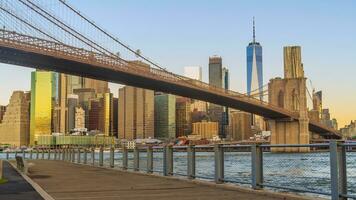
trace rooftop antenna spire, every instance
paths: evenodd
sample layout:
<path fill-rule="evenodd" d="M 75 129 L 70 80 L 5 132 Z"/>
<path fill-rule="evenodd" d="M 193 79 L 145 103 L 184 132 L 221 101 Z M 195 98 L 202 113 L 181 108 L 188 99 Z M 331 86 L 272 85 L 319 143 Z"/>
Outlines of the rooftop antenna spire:
<path fill-rule="evenodd" d="M 253 43 L 255 43 L 255 17 L 253 17 Z"/>

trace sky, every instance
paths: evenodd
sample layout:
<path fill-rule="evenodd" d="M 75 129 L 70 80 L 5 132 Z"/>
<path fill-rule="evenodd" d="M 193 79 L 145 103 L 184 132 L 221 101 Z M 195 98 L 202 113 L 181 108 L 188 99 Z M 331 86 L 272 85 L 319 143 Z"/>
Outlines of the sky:
<path fill-rule="evenodd" d="M 309 89 L 323 90 L 323 106 L 330 109 L 332 117 L 338 120 L 340 127 L 356 119 L 356 7 L 356 1 L 348 0 L 343 1 L 309 0 L 288 1 L 282 0 L 261 1 L 217 0 L 165 0 L 66 0 L 72 5 L 121 40 L 133 47 L 141 50 L 142 54 L 149 57 L 171 71 L 182 74 L 184 66 L 201 66 L 203 70 L 203 80 L 207 82 L 208 72 L 208 57 L 214 55 L 222 56 L 223 63 L 230 71 L 230 89 L 244 93 L 246 89 L 246 47 L 252 39 L 252 17 L 256 18 L 256 39 L 263 47 L 263 70 L 264 84 L 268 83 L 269 79 L 276 77 L 283 77 L 283 46 L 292 45 L 300 45 L 302 49 L 302 59 Z M 7 105 L 13 90 L 30 90 L 30 73 L 33 69 L 10 65 L 0 64 L 0 104 Z M 110 84 L 111 91 L 117 96 L 118 85 Z"/>

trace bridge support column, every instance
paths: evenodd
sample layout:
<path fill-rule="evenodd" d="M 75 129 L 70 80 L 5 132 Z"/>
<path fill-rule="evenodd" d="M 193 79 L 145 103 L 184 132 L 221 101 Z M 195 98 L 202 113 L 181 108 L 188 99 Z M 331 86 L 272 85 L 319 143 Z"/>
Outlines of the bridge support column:
<path fill-rule="evenodd" d="M 269 124 L 271 132 L 271 145 L 278 144 L 309 144 L 309 134 L 308 125 L 309 121 L 307 120 L 299 119 L 299 121 L 291 120 L 269 120 Z M 306 152 L 310 151 L 310 147 L 274 147 L 270 149 L 273 152 Z"/>

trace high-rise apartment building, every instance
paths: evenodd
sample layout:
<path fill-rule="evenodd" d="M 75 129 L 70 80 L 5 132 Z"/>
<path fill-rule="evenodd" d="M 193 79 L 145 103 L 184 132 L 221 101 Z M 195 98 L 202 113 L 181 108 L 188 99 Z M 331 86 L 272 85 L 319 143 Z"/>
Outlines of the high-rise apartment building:
<path fill-rule="evenodd" d="M 150 90 L 143 89 L 130 86 L 126 86 L 119 89 L 119 94 L 118 129 L 119 130 L 118 134 L 120 139 L 126 139 L 130 140 L 140 138 L 140 139 L 145 138 L 154 137 L 154 91 Z"/>
<path fill-rule="evenodd" d="M 35 71 L 31 73 L 31 106 L 30 129 L 30 144 L 32 145 L 36 143 L 38 136 L 43 135 L 51 135 L 52 132 L 54 132 L 54 128 L 53 119 L 59 117 L 52 115 L 57 112 L 53 112 L 54 108 L 58 105 L 59 98 L 58 100 L 58 73 L 51 72 L 45 71 Z"/>
<path fill-rule="evenodd" d="M 250 95 L 253 93 L 258 92 L 260 96 L 258 96 L 260 100 L 263 100 L 263 76 L 262 47 L 259 42 L 256 42 L 255 35 L 255 22 L 253 19 L 253 41 L 249 43 L 250 44 L 246 47 L 247 63 L 247 94 Z"/>
<path fill-rule="evenodd" d="M 176 100 L 176 137 L 185 136 L 191 134 L 191 99 L 189 98 L 181 97 L 177 97 Z"/>
<path fill-rule="evenodd" d="M 287 46 L 285 47 L 284 48 L 284 78 L 300 78 L 304 77 L 304 71 L 301 56 L 301 47 L 299 46 Z"/>
<path fill-rule="evenodd" d="M 2 122 L 0 124 L 0 144 L 8 144 L 19 147 L 24 145 L 28 145 L 29 141 L 30 117 L 29 109 L 30 103 L 30 93 L 26 93 L 21 91 L 14 91 L 11 97 L 10 101 L 4 114 Z"/>
<path fill-rule="evenodd" d="M 168 94 L 158 94 L 154 96 L 155 100 L 155 138 L 162 139 L 171 139 L 175 138 L 176 134 L 176 98 L 174 95 Z"/>
<path fill-rule="evenodd" d="M 188 66 L 184 67 L 184 76 L 189 78 L 197 80 L 202 81 L 202 68 L 199 66 Z"/>

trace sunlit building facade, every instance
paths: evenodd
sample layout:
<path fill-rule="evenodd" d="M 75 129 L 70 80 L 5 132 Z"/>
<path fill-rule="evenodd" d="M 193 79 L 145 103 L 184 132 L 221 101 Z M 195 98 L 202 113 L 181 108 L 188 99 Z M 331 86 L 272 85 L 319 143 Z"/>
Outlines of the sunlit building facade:
<path fill-rule="evenodd" d="M 10 99 L 10 101 L 4 114 L 2 122 L 0 124 L 0 144 L 7 144 L 18 147 L 25 145 L 27 146 L 29 143 L 30 115 L 29 111 L 30 101 L 30 94 L 22 91 L 14 91 Z"/>
<path fill-rule="evenodd" d="M 58 103 L 58 73 L 51 72 L 45 71 L 35 71 L 31 73 L 31 104 L 30 127 L 30 143 L 31 145 L 35 144 L 38 136 L 41 135 L 50 135 L 53 131 L 53 109 Z"/>

